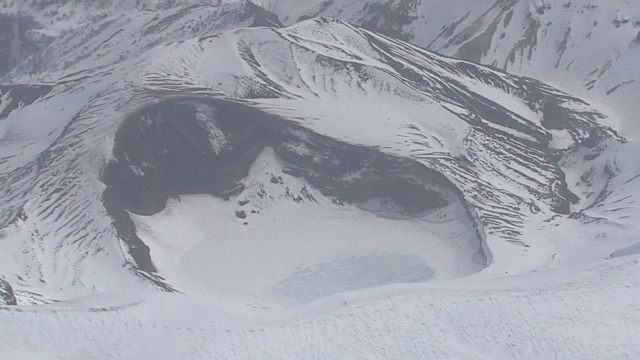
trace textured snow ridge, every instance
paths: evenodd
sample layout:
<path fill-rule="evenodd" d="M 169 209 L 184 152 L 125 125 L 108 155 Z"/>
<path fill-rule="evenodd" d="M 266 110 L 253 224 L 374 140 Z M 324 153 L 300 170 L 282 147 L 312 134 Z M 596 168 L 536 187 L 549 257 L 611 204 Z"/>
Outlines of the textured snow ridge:
<path fill-rule="evenodd" d="M 638 357 L 639 303 L 637 273 L 639 256 L 637 199 L 640 171 L 636 159 L 638 146 L 607 126 L 614 122 L 608 112 L 539 81 L 435 54 L 408 43 L 337 20 L 315 17 L 284 28 L 272 14 L 249 2 L 175 6 L 174 2 L 153 2 L 113 1 L 105 3 L 95 19 L 84 24 L 88 3 L 41 4 L 43 12 L 57 10 L 70 23 L 50 22 L 60 29 L 3 77 L 0 99 L 0 275 L 10 285 L 18 307 L 0 306 L 0 352 L 0 358 L 164 359 L 187 358 L 417 358 L 579 358 L 634 359 Z M 270 11 L 306 11 L 300 2 L 263 2 Z M 401 0 L 400 13 L 411 17 L 422 4 Z M 499 2 L 490 9 L 506 13 L 519 2 Z M 16 11 L 36 5 L 26 2 L 9 7 Z M 404 30 L 405 23 L 381 31 Z"/>
<path fill-rule="evenodd" d="M 34 308 L 0 308 L 0 320 L 3 325 L 3 340 L 12 345 L 0 348 L 2 358 L 163 359 L 189 358 L 198 359 L 387 359 L 391 358 L 414 359 L 635 359 L 640 354 L 636 342 L 640 321 L 637 309 L 638 259 L 626 258 L 599 263 L 596 268 L 581 268 L 507 279 L 491 283 L 439 286 L 405 286 L 336 297 L 303 308 L 269 309 L 256 304 L 239 309 L 212 305 L 211 300 L 175 295 L 123 293 Z"/>
<path fill-rule="evenodd" d="M 542 0 L 454 0 L 450 1 L 386 0 L 256 0 L 255 3 L 276 14 L 286 24 L 292 24 L 304 19 L 322 16 L 336 18 L 370 30 L 407 41 L 423 48 L 447 55 L 500 68 L 518 74 L 540 79 L 597 103 L 613 115 L 608 124 L 628 133 L 628 138 L 636 138 L 638 134 L 634 124 L 639 105 L 635 99 L 640 82 L 635 67 L 640 59 L 640 4 L 630 0 L 595 1 L 591 0 L 558 1 Z M 52 2 L 13 1 L 5 3 L 2 12 L 21 19 L 21 34 L 11 43 L 15 59 L 22 59 L 53 39 L 67 33 L 70 29 L 97 30 L 96 23 L 106 27 L 145 18 L 135 10 L 146 9 L 147 15 L 155 13 L 149 10 L 167 9 L 170 14 L 181 6 L 255 6 L 250 2 L 242 0 L 154 0 L 136 1 L 130 0 L 93 2 L 64 0 Z M 195 23 L 209 18 L 188 30 L 198 33 L 217 21 L 205 14 L 211 10 L 198 10 L 204 13 Z M 100 52 L 107 57 L 129 55 L 108 51 L 105 47 Z M 87 47 L 99 46 L 97 42 Z"/>
<path fill-rule="evenodd" d="M 348 0 L 323 1 L 319 0 L 264 0 L 264 6 L 278 14 L 284 23 L 296 23 L 300 18 L 322 16 L 334 17 L 365 28 L 404 40 L 436 52 L 500 68 L 510 72 L 543 80 L 608 107 L 611 113 L 618 115 L 610 124 L 622 129 L 631 137 L 637 138 L 636 115 L 640 109 L 636 100 L 640 81 L 636 67 L 640 59 L 640 2 L 625 0 L 597 1 L 589 0 L 562 1 L 540 0 L 455 0 L 451 1 L 383 0 L 352 1 Z"/>
<path fill-rule="evenodd" d="M 254 26 L 276 26 L 280 25 L 276 16 L 249 2 L 219 6 L 193 5 L 182 7 L 172 7 L 157 11 L 132 11 L 124 13 L 117 12 L 102 16 L 96 21 L 83 26 L 79 30 L 66 32 L 54 38 L 43 49 L 19 64 L 7 77 L 12 78 L 27 74 L 48 72 L 50 77 L 60 77 L 118 63 L 134 58 L 162 43 L 209 35 L 227 29 Z M 22 81 L 20 78 L 13 81 Z"/>

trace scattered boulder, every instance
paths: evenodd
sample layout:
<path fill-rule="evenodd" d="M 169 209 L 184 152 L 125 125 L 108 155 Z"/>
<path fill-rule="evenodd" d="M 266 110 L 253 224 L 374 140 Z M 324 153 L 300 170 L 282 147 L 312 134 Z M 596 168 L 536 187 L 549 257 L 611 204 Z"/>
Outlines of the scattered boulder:
<path fill-rule="evenodd" d="M 537 14 L 542 15 L 544 15 L 546 11 L 550 10 L 551 8 L 551 4 L 549 3 L 545 3 L 540 6 L 536 7 L 536 10 Z"/>
<path fill-rule="evenodd" d="M 17 301 L 14 295 L 13 290 L 9 283 L 3 280 L 0 280 L 0 305 L 17 305 Z"/>

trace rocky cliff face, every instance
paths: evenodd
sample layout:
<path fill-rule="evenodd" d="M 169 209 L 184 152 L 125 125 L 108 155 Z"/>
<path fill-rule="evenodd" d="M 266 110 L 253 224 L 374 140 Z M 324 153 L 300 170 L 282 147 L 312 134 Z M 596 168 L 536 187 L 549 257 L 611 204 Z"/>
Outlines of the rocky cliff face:
<path fill-rule="evenodd" d="M 37 23 L 29 18 L 14 15 L 10 16 L 2 14 L 0 9 L 0 78 L 22 61 L 26 59 L 37 51 L 38 45 L 36 41 L 28 36 L 29 31 L 37 27 Z"/>
<path fill-rule="evenodd" d="M 5 6 L 0 12 L 15 16 L 19 14 L 31 14 L 37 23 L 46 30 L 37 32 L 38 37 L 65 34 L 71 29 L 82 28 L 90 41 L 82 46 L 92 47 L 91 32 L 95 30 L 95 25 L 109 20 L 115 28 L 118 24 L 117 18 L 127 21 L 135 21 L 130 17 L 139 11 L 161 10 L 168 11 L 186 6 L 201 7 L 203 24 L 195 25 L 196 19 L 190 29 L 197 33 L 215 19 L 206 14 L 208 7 L 224 8 L 230 6 L 264 8 L 271 11 L 256 15 L 254 24 L 271 25 L 279 23 L 277 16 L 287 25 L 305 19 L 322 16 L 336 18 L 382 34 L 407 41 L 427 49 L 553 83 L 571 92 L 597 102 L 608 102 L 620 118 L 607 124 L 620 126 L 637 136 L 634 116 L 638 111 L 634 97 L 640 80 L 632 67 L 637 61 L 637 38 L 640 25 L 640 5 L 624 0 L 601 1 L 579 0 L 562 3 L 544 0 L 454 0 L 450 1 L 378 0 L 357 1 L 343 0 L 306 0 L 302 1 L 280 0 L 256 0 L 252 2 L 242 0 L 206 1 L 183 0 L 167 1 L 150 0 L 144 1 L 122 0 L 96 3 L 87 1 L 74 1 L 74 6 L 68 6 L 69 1 L 41 2 L 13 2 Z M 102 56 L 128 56 L 129 52 L 111 54 L 103 50 Z M 48 53 L 45 59 L 56 58 L 60 55 Z M 84 48 L 85 53 L 92 49 Z"/>
<path fill-rule="evenodd" d="M 13 290 L 9 283 L 5 281 L 0 279 L 0 305 L 17 305 L 17 302 L 13 292 Z"/>

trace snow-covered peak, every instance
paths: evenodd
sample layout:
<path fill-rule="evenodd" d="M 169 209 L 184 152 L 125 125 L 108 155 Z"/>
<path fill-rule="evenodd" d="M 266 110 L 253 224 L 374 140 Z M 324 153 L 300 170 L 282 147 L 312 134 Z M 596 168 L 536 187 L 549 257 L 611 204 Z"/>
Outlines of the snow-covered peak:
<path fill-rule="evenodd" d="M 386 1 L 305 1 L 294 5 L 285 0 L 273 2 L 268 8 L 277 13 L 284 23 L 291 23 L 308 16 L 326 16 L 339 18 L 350 23 L 405 40 L 422 47 L 447 55 L 497 67 L 513 73 L 533 77 L 588 98 L 618 116 L 610 124 L 628 133 L 629 137 L 638 137 L 635 114 L 640 110 L 634 98 L 639 81 L 635 67 L 640 61 L 640 3 L 626 0 L 599 1 L 585 0 L 570 1 L 522 0 L 499 0 L 412 1 L 408 0 Z"/>
<path fill-rule="evenodd" d="M 125 210 L 152 214 L 162 209 L 164 196 L 214 191 L 200 182 L 185 187 L 168 185 L 164 181 L 212 181 L 205 169 L 190 168 L 200 156 L 224 159 L 242 149 L 252 149 L 243 159 L 256 157 L 254 146 L 272 146 L 281 149 L 280 157 L 299 150 L 302 158 L 319 159 L 333 165 L 352 161 L 331 157 L 336 145 L 319 145 L 317 137 L 328 137 L 355 148 L 372 149 L 435 172 L 462 203 L 474 223 L 477 239 L 488 246 L 487 254 L 493 254 L 493 270 L 519 272 L 536 269 L 552 255 L 553 247 L 545 243 L 532 249 L 537 242 L 525 229 L 553 216 L 578 211 L 595 203 L 607 180 L 584 183 L 575 180 L 610 165 L 612 150 L 623 140 L 611 130 L 598 124 L 607 117 L 581 100 L 532 79 L 509 75 L 500 71 L 437 55 L 409 44 L 332 19 L 315 18 L 284 28 L 254 27 L 224 31 L 224 25 L 233 23 L 220 16 L 204 36 L 189 37 L 181 22 L 200 24 L 198 14 L 208 11 L 219 14 L 216 7 L 189 7 L 159 11 L 152 19 L 154 30 L 159 24 L 176 38 L 143 37 L 150 47 L 146 51 L 132 50 L 128 58 L 95 56 L 96 68 L 89 60 L 112 42 L 119 49 L 133 49 L 128 34 L 137 34 L 142 20 L 124 22 L 120 31 L 108 26 L 93 35 L 108 41 L 81 56 L 69 45 L 69 58 L 78 60 L 67 67 L 45 62 L 37 73 L 13 72 L 14 79 L 50 83 L 46 86 L 10 86 L 3 89 L 2 150 L 6 157 L 0 165 L 3 180 L 16 185 L 1 190 L 5 200 L 2 221 L 15 239 L 36 238 L 46 241 L 44 255 L 60 247 L 69 251 L 54 251 L 64 265 L 64 271 L 43 270 L 46 291 L 60 288 L 83 292 L 89 282 L 107 290 L 115 286 L 100 276 L 80 270 L 97 258 L 81 256 L 68 243 L 84 247 L 106 265 L 122 248 L 124 261 L 144 277 L 170 290 L 175 284 L 166 283 L 153 264 L 153 254 L 137 234 Z M 263 126 L 279 129 L 284 121 L 309 131 L 312 135 L 294 135 L 315 146 L 270 138 L 256 138 L 256 145 L 247 145 L 243 127 L 220 128 L 220 122 L 246 112 Z M 173 147 L 159 151 L 158 158 L 150 157 L 158 143 L 179 144 L 194 140 L 201 152 L 181 161 L 187 150 Z M 232 193 L 242 171 L 230 169 L 232 176 L 213 190 Z M 21 286 L 34 286 L 35 278 L 24 269 L 8 271 L 22 276 Z M 153 105 L 177 98 L 193 101 L 154 109 Z M 136 154 L 113 145 L 124 142 L 142 146 Z M 170 138 L 172 126 L 179 126 L 181 134 L 194 134 L 181 139 Z M 139 127 L 161 137 L 140 140 Z M 106 176 L 101 171 L 112 161 L 129 166 L 112 168 Z M 514 266 L 508 259 L 516 253 L 527 259 Z M 619 248 L 620 243 L 612 243 L 603 251 L 608 255 Z M 32 266 L 41 266 L 39 257 L 24 261 Z M 166 157 L 179 160 L 162 165 L 155 163 Z M 41 122 L 42 113 L 52 118 L 44 127 Z M 219 101 L 213 105 L 200 104 L 203 99 Z M 204 176 L 179 177 L 194 171 Z M 139 122 L 133 120 L 141 110 L 145 114 Z M 17 213 L 24 213 L 26 219 L 15 221 Z M 167 170 L 173 166 L 186 167 L 181 171 Z M 62 44 L 74 44 L 75 36 Z"/>

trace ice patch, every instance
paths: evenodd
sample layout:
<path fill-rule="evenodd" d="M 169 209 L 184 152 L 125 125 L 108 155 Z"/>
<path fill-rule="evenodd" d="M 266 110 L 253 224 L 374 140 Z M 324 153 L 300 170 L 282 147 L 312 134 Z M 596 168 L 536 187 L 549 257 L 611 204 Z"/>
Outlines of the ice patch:
<path fill-rule="evenodd" d="M 384 253 L 355 256 L 344 258 L 299 269 L 293 272 L 286 278 L 274 286 L 274 290 L 277 294 L 285 297 L 287 301 L 301 302 L 303 303 L 339 293 L 400 283 L 415 283 L 426 282 L 435 275 L 435 271 L 419 256 L 394 253 Z"/>

